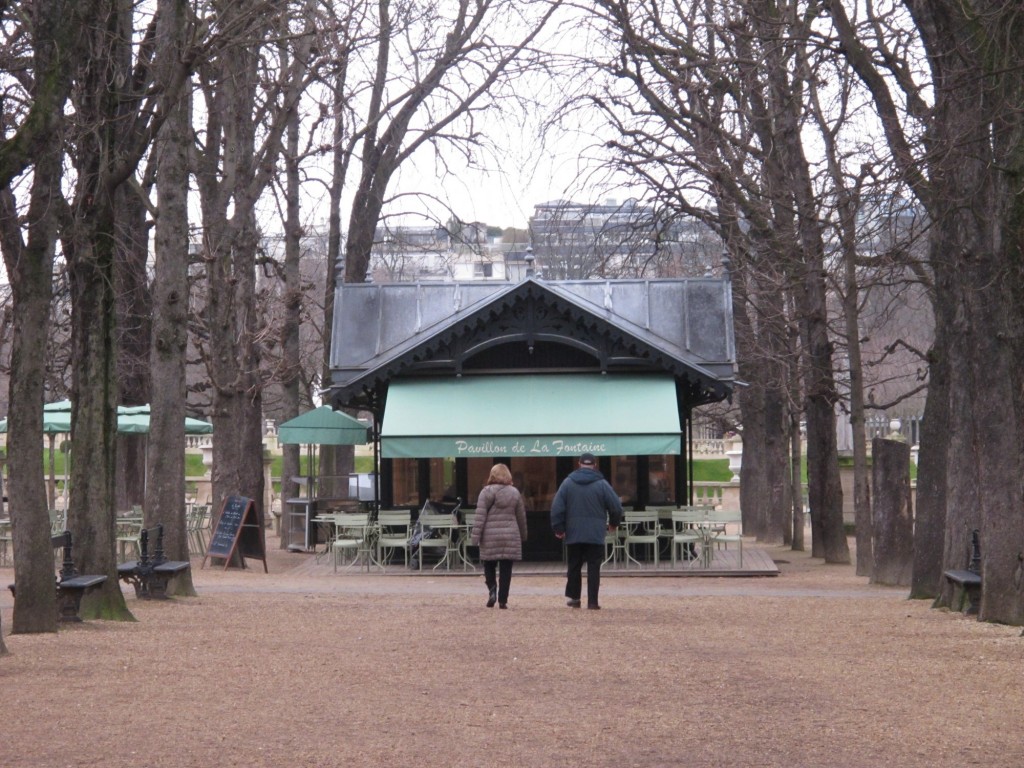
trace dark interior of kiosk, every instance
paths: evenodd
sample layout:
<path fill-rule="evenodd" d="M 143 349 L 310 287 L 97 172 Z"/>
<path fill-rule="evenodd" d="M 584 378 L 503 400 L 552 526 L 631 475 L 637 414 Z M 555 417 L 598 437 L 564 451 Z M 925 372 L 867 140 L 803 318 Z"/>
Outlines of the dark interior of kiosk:
<path fill-rule="evenodd" d="M 560 484 L 576 467 L 576 457 L 530 457 L 381 459 L 381 507 L 388 509 L 409 509 L 416 515 L 427 501 L 448 505 L 459 501 L 462 509 L 475 509 L 478 494 L 485 484 L 491 467 L 496 463 L 505 463 L 512 473 L 514 486 L 522 493 L 527 512 L 528 538 L 524 545 L 523 558 L 529 561 L 544 561 L 562 559 L 562 544 L 553 536 L 549 521 L 551 502 Z M 676 455 L 655 456 L 599 456 L 599 469 L 609 481 L 627 509 L 676 504 L 676 499 L 688 498 L 684 457 Z"/>

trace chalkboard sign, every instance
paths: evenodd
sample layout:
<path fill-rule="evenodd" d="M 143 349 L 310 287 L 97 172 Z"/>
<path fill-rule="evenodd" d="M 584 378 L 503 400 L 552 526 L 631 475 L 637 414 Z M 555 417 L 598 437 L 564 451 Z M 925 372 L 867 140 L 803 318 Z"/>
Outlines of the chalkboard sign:
<path fill-rule="evenodd" d="M 212 557 L 225 558 L 225 570 L 230 564 L 232 553 L 237 551 L 242 559 L 242 566 L 245 567 L 245 558 L 261 559 L 267 572 L 266 554 L 263 527 L 259 520 L 254 503 L 251 499 L 240 496 L 229 496 L 225 501 L 201 567 L 205 567 L 206 560 Z"/>

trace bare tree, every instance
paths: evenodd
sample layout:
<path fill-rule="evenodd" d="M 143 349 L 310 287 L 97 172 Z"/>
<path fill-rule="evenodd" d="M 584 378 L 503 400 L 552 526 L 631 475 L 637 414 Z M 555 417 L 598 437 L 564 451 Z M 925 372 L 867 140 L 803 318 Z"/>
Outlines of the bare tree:
<path fill-rule="evenodd" d="M 150 146 L 165 117 L 164 102 L 175 100 L 186 78 L 191 61 L 179 59 L 168 65 L 175 74 L 165 80 L 163 89 L 152 88 L 154 73 L 153 16 L 135 16 L 138 10 L 130 0 L 108 0 L 86 30 L 92 55 L 82 59 L 74 75 L 75 131 L 69 146 L 76 179 L 60 237 L 71 277 L 73 382 L 72 391 L 72 432 L 76 449 L 91 460 L 72 463 L 68 524 L 74 534 L 81 568 L 112 577 L 83 603 L 82 615 L 121 618 L 129 615 L 116 576 L 114 542 L 116 500 L 115 483 L 118 380 L 117 328 L 118 242 L 125 231 L 118 228 L 118 198 Z M 143 33 L 136 39 L 136 21 L 143 23 Z M 127 77 L 127 61 L 133 61 L 132 77 Z M 146 241 L 146 236 L 132 233 L 133 237 Z"/>
<path fill-rule="evenodd" d="M 605 90 L 587 99 L 609 117 L 619 137 L 606 142 L 620 165 L 648 187 L 670 210 L 700 219 L 716 230 L 729 249 L 739 297 L 746 300 L 736 311 L 752 311 L 751 321 L 739 323 L 764 338 L 749 346 L 740 367 L 763 385 L 746 393 L 745 440 L 753 460 L 744 462 L 742 485 L 756 491 L 745 506 L 751 529 L 768 538 L 789 538 L 787 380 L 788 333 L 799 329 L 808 440 L 809 481 L 815 553 L 834 563 L 850 559 L 843 528 L 833 408 L 836 399 L 825 299 L 824 236 L 815 202 L 812 168 L 801 143 L 803 77 L 792 65 L 793 49 L 801 44 L 804 32 L 788 23 L 790 6 L 638 3 L 612 0 L 596 3 L 612 51 L 603 68 L 609 76 Z M 785 294 L 792 295 L 797 314 L 788 318 Z"/>
<path fill-rule="evenodd" d="M 325 42 L 334 61 L 325 79 L 332 125 L 328 262 L 337 267 L 328 274 L 324 304 L 326 318 L 332 317 L 335 286 L 343 271 L 345 281 L 362 282 L 367 278 L 378 225 L 381 221 L 393 176 L 418 150 L 433 149 L 439 168 L 444 168 L 444 147 L 453 148 L 469 161 L 489 142 L 476 121 L 485 112 L 523 103 L 523 96 L 510 86 L 518 75 L 533 68 L 538 58 L 529 45 L 561 4 L 561 0 L 479 0 L 449 4 L 415 5 L 382 0 L 351 3 L 328 30 Z M 322 450 L 320 472 L 339 476 L 353 471 L 352 449 Z M 342 201 L 349 174 L 354 170 L 358 175 L 348 216 L 348 228 L 342 255 Z M 332 327 L 325 323 L 324 380 L 329 380 Z"/>
<path fill-rule="evenodd" d="M 49 525 L 41 456 L 46 345 L 62 168 L 62 150 L 65 127 L 65 107 L 71 91 L 72 70 L 84 49 L 83 29 L 93 19 L 96 3 L 42 2 L 4 5 L 5 30 L 18 30 L 9 40 L 24 41 L 26 48 L 4 50 L 10 62 L 19 61 L 17 69 L 26 95 L 25 101 L 5 99 L 3 117 L 7 138 L 0 142 L 0 244 L 12 289 L 14 326 L 12 339 L 8 434 L 9 490 L 18 593 L 13 611 L 13 633 L 55 632 L 57 624 Z M 25 210 L 20 209 L 14 180 L 31 167 L 32 173 Z"/>
<path fill-rule="evenodd" d="M 295 80 L 286 86 L 285 102 L 290 105 L 283 149 L 284 178 L 282 186 L 284 235 L 283 285 L 280 300 L 280 325 L 277 361 L 274 378 L 281 388 L 280 412 L 282 420 L 293 419 L 312 404 L 309 383 L 304 373 L 302 349 L 302 321 L 309 302 L 313 297 L 303 280 L 302 265 L 304 229 L 301 212 L 301 167 L 303 160 L 311 154 L 308 146 L 304 149 L 301 143 L 302 122 L 299 107 L 302 83 Z M 283 445 L 281 506 L 283 515 L 286 498 L 297 496 L 292 478 L 300 474 L 299 445 Z M 291 51 L 286 43 L 288 36 L 282 33 L 278 48 L 282 67 L 287 69 L 290 64 Z M 280 546 L 283 550 L 291 545 L 290 527 L 284 524 L 281 528 Z M 318 355 L 312 373 L 319 373 L 319 362 L 322 355 Z"/>
<path fill-rule="evenodd" d="M 145 511 L 147 524 L 163 523 L 165 536 L 164 547 L 169 559 L 187 560 L 189 553 L 184 507 L 185 489 L 185 444 L 184 421 L 186 414 L 186 358 L 189 302 L 188 273 L 189 248 L 187 203 L 189 172 L 190 121 L 190 91 L 183 90 L 166 107 L 167 118 L 154 143 L 158 213 L 155 224 L 152 337 L 148 346 L 150 374 L 159 385 L 151 390 L 150 446 L 145 473 Z M 186 0 L 161 0 L 156 29 L 155 87 L 173 93 L 173 79 L 179 75 L 174 63 L 188 58 L 190 34 L 195 32 Z M 194 595 L 190 571 L 185 571 L 174 580 L 174 594 Z"/>
<path fill-rule="evenodd" d="M 479 0 L 448 5 L 407 6 L 383 0 L 377 4 L 375 69 L 368 84 L 369 90 L 358 139 L 360 174 L 349 219 L 345 257 L 345 280 L 361 283 L 367 275 L 376 228 L 386 201 L 387 189 L 397 169 L 419 149 L 444 143 L 461 147 L 466 153 L 483 139 L 475 124 L 476 116 L 487 108 L 499 106 L 502 86 L 533 66 L 536 59 L 529 47 L 561 3 L 531 0 Z M 515 98 L 515 93 L 506 93 L 506 98 Z"/>
<path fill-rule="evenodd" d="M 254 499 L 259 517 L 263 519 L 262 408 L 262 382 L 260 371 L 262 320 L 255 306 L 255 274 L 260 235 L 257 225 L 257 206 L 277 166 L 289 117 L 309 75 L 313 18 L 309 13 L 297 14 L 299 28 L 292 36 L 293 53 L 286 67 L 282 66 L 271 40 L 281 28 L 281 15 L 290 12 L 288 4 L 256 4 L 244 6 L 231 2 L 215 3 L 217 31 L 223 38 L 213 57 L 199 69 L 205 122 L 198 138 L 196 171 L 202 214 L 207 283 L 205 318 L 208 335 L 202 348 L 213 393 L 212 421 L 214 425 L 212 486 L 215 511 L 228 495 L 239 494 Z"/>
<path fill-rule="evenodd" d="M 1024 540 L 1018 517 L 1024 500 L 1024 429 L 1020 361 L 1024 355 L 1020 333 L 1024 286 L 1020 256 L 1024 227 L 1017 182 L 1024 156 L 1024 53 L 1020 46 L 1024 22 L 1018 3 L 993 0 L 906 2 L 907 17 L 870 6 L 852 10 L 839 0 L 826 3 L 845 55 L 874 98 L 892 158 L 931 220 L 930 263 L 935 275 L 936 344 L 932 354 L 933 369 L 921 449 L 915 543 L 928 554 L 915 552 L 914 593 L 939 590 L 942 567 L 962 567 L 972 528 L 980 528 L 984 547 L 981 619 L 1014 624 L 1024 623 L 1020 557 Z M 941 561 L 934 557 L 939 531 L 944 531 L 945 545 Z M 927 71 L 914 58 L 919 49 L 927 56 Z M 905 42 L 915 31 L 920 49 Z"/>

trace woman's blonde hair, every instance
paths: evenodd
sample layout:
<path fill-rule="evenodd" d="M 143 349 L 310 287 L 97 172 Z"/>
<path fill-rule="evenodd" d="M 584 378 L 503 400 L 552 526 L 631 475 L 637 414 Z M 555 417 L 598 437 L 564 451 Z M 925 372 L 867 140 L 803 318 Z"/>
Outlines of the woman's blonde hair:
<path fill-rule="evenodd" d="M 509 468 L 503 463 L 499 463 L 492 466 L 489 475 L 487 484 L 494 484 L 511 485 L 513 481 Z"/>

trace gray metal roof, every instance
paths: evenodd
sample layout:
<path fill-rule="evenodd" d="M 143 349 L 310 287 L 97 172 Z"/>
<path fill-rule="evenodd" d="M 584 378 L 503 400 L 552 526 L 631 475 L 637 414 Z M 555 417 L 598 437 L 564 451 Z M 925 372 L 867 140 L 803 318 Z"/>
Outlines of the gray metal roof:
<path fill-rule="evenodd" d="M 731 305 L 731 285 L 725 278 L 546 281 L 530 276 L 520 283 L 474 282 L 364 284 L 341 284 L 336 290 L 331 354 L 332 386 L 342 389 L 415 349 L 429 339 L 525 286 L 536 286 L 587 314 L 601 319 L 693 371 L 700 378 L 730 385 L 734 381 L 735 353 Z"/>

